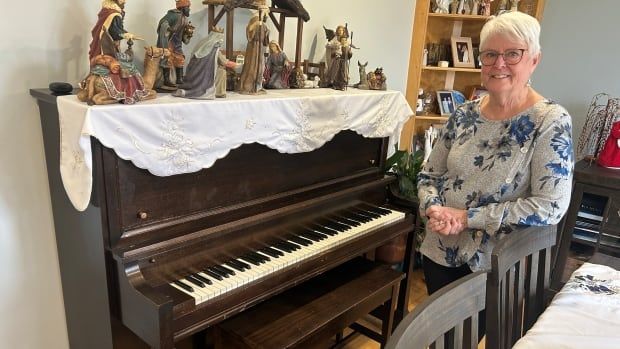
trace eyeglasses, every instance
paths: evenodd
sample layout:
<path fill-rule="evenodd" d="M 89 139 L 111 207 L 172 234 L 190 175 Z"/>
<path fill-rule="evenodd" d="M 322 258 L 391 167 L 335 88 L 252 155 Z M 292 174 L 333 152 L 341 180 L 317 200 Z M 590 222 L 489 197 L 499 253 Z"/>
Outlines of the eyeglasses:
<path fill-rule="evenodd" d="M 502 56 L 505 63 L 509 65 L 514 65 L 519 63 L 523 57 L 523 53 L 528 49 L 509 49 L 502 53 L 495 51 L 491 50 L 485 51 L 480 52 L 480 60 L 482 65 L 487 66 L 494 65 L 496 62 L 499 56 Z"/>

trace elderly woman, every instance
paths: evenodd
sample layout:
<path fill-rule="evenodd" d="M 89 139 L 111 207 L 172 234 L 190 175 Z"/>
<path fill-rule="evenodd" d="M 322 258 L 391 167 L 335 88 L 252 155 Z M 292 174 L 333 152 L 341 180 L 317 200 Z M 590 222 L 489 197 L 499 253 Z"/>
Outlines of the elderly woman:
<path fill-rule="evenodd" d="M 428 292 L 432 293 L 448 283 L 472 272 L 490 267 L 490 254 L 496 242 L 508 233 L 518 234 L 518 226 L 539 226 L 557 224 L 567 210 L 570 196 L 573 166 L 573 145 L 571 137 L 571 118 L 564 108 L 542 96 L 530 86 L 530 78 L 541 58 L 539 39 L 540 26 L 535 18 L 520 12 L 509 12 L 493 18 L 483 25 L 480 38 L 481 79 L 489 94 L 480 99 L 462 104 L 450 117 L 443 134 L 434 147 L 429 158 L 418 178 L 418 185 L 421 214 L 427 216 L 426 233 L 421 249 Z"/>

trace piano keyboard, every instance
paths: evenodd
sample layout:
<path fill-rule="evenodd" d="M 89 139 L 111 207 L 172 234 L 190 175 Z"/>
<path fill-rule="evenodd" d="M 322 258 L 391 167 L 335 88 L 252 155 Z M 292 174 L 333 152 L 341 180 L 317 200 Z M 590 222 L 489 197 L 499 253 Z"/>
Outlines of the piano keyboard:
<path fill-rule="evenodd" d="M 309 223 L 291 229 L 290 233 L 258 250 L 250 252 L 221 264 L 208 267 L 200 272 L 187 276 L 183 279 L 170 282 L 171 286 L 189 295 L 195 299 L 195 304 L 199 304 L 227 293 L 235 289 L 271 274 L 279 270 L 302 261 L 385 225 L 404 219 L 405 213 L 385 208 L 372 206 L 367 204 L 362 204 L 333 213 Z"/>

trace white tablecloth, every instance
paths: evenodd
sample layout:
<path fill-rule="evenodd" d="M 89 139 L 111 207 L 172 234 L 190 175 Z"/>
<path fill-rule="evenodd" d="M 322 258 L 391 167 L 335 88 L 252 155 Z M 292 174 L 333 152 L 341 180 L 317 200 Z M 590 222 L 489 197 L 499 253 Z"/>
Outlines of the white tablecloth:
<path fill-rule="evenodd" d="M 600 349 L 620 349 L 620 272 L 609 267 L 595 264 L 586 263 L 573 273 L 569 281 L 556 296 L 552 302 L 525 336 L 518 341 L 513 348 L 518 349 L 573 349 L 595 348 Z"/>
<path fill-rule="evenodd" d="M 216 160 L 225 157 L 231 150 L 248 143 L 259 143 L 284 153 L 295 153 L 311 151 L 320 147 L 342 130 L 351 130 L 366 137 L 390 137 L 390 151 L 397 140 L 404 123 L 413 113 L 403 95 L 396 91 L 374 91 L 351 89 L 340 91 L 329 89 L 304 89 L 300 90 L 271 90 L 267 94 L 250 96 L 229 93 L 228 98 L 212 100 L 192 100 L 161 95 L 156 99 L 128 106 L 119 104 L 100 106 L 89 106 L 77 100 L 76 96 L 63 96 L 57 98 L 61 137 L 60 169 L 64 187 L 75 208 L 81 211 L 88 207 L 92 186 L 92 159 L 90 137 L 96 137 L 103 145 L 114 150 L 118 156 L 159 177 L 198 171 L 213 165 Z"/>

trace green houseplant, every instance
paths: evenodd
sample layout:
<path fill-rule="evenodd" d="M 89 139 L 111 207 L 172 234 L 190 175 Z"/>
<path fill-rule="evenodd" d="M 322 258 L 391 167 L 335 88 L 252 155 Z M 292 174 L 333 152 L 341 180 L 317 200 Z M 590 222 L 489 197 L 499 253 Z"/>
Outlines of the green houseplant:
<path fill-rule="evenodd" d="M 418 202 L 417 193 L 417 174 L 421 171 L 424 153 L 423 150 L 418 150 L 414 152 L 409 152 L 405 150 L 400 150 L 396 149 L 395 153 L 386 160 L 386 172 L 396 175 L 398 184 L 398 193 L 403 199 L 410 200 L 416 203 Z"/>

